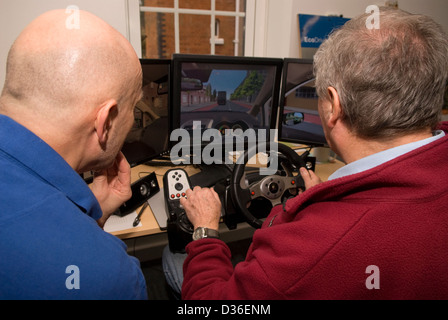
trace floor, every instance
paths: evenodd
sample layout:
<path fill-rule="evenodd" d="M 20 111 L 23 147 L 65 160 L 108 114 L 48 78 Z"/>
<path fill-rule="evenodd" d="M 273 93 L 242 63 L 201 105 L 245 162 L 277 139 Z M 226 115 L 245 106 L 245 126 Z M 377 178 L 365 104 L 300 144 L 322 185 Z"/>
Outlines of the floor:
<path fill-rule="evenodd" d="M 172 300 L 176 297 L 171 293 L 169 288 L 166 283 L 165 278 L 162 267 L 161 259 L 150 261 L 141 263 L 142 270 L 147 282 L 148 286 L 148 298 L 151 300 Z M 228 243 L 228 245 L 232 253 L 232 261 L 234 265 L 239 262 L 244 261 L 246 254 L 251 242 L 251 239 L 242 240 Z"/>

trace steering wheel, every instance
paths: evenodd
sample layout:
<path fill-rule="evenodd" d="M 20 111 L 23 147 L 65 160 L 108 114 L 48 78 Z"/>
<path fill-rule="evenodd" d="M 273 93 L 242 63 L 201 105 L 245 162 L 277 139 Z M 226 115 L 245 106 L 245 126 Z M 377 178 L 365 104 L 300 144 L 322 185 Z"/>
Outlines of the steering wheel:
<path fill-rule="evenodd" d="M 276 150 L 286 157 L 286 162 L 278 161 L 287 176 L 280 174 L 276 167 L 275 174 L 263 176 L 258 181 L 252 182 L 248 187 L 245 171 L 246 166 L 248 162 L 253 156 L 257 154 L 257 145 L 247 150 L 238 160 L 234 168 L 231 179 L 230 192 L 235 209 L 244 216 L 248 224 L 255 228 L 261 228 L 263 222 L 252 214 L 247 208 L 249 203 L 256 199 L 261 197 L 270 201 L 273 207 L 282 203 L 282 197 L 287 190 L 300 188 L 305 191 L 304 182 L 300 174 L 293 176 L 294 166 L 297 170 L 301 167 L 306 167 L 305 161 L 296 152 L 286 145 L 272 142 L 266 142 L 258 144 L 258 150 L 265 150 L 270 153 L 270 157 L 276 157 L 280 160 L 280 156 L 273 151 L 268 150 Z"/>

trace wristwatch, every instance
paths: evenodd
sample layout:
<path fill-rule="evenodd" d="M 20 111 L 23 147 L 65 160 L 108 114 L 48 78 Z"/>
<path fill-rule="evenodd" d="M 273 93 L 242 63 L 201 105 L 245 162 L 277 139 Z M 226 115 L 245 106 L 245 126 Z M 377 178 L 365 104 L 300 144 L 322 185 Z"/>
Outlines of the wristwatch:
<path fill-rule="evenodd" d="M 216 230 L 205 228 L 203 227 L 199 227 L 195 229 L 192 236 L 193 240 L 197 240 L 205 238 L 218 238 L 219 240 L 219 232 Z"/>

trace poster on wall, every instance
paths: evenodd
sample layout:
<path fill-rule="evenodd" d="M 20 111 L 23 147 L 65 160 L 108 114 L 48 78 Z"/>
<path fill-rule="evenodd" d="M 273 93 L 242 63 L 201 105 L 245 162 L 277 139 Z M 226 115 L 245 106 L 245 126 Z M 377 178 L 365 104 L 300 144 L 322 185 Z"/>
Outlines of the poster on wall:
<path fill-rule="evenodd" d="M 298 14 L 299 26 L 299 36 L 301 57 L 306 58 L 312 58 L 312 56 L 317 49 L 333 30 L 339 28 L 349 20 L 348 18 L 333 16 L 324 16 L 304 14 Z"/>

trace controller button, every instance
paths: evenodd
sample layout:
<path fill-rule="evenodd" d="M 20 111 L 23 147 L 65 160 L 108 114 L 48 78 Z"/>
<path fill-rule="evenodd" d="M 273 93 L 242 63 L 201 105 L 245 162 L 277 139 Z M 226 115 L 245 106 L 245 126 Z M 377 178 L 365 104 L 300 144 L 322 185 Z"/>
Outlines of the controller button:
<path fill-rule="evenodd" d="M 183 188 L 183 187 L 182 183 L 176 183 L 175 185 L 175 189 L 178 191 L 182 190 Z"/>

